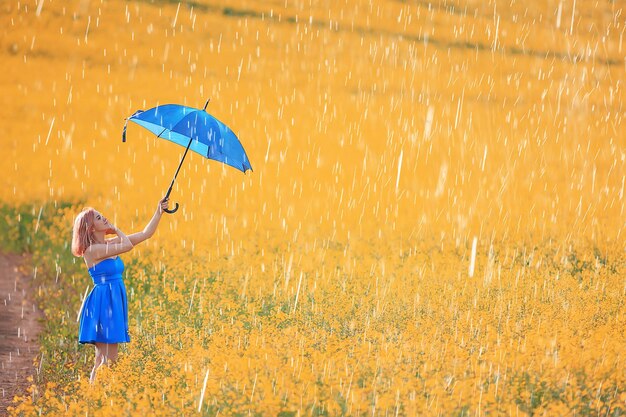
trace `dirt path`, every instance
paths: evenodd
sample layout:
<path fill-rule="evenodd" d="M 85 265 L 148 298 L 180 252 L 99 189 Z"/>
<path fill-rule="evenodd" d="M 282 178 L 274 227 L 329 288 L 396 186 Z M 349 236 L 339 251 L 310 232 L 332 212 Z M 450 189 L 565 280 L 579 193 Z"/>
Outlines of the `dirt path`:
<path fill-rule="evenodd" d="M 14 395 L 22 395 L 28 386 L 27 377 L 36 373 L 33 367 L 33 358 L 38 354 L 39 350 L 37 339 L 41 326 L 38 320 L 42 315 L 40 311 L 34 307 L 34 298 L 31 293 L 31 286 L 32 274 L 27 273 L 28 258 L 18 255 L 0 253 L 0 417 L 7 416 L 7 408 L 12 402 Z"/>

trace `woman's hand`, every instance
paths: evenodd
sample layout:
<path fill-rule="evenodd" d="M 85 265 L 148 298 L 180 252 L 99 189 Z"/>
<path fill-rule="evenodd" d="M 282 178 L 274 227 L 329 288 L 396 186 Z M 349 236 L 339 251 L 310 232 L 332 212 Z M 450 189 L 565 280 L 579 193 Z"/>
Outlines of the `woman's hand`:
<path fill-rule="evenodd" d="M 162 214 L 164 210 L 169 208 L 169 198 L 167 197 L 165 197 L 159 201 L 157 210 L 159 214 Z"/>

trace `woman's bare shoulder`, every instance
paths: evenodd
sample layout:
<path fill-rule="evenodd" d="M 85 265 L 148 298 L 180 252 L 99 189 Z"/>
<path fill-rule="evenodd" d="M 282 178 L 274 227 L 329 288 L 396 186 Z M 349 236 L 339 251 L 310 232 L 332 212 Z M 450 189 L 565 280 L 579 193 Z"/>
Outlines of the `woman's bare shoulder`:
<path fill-rule="evenodd" d="M 87 248 L 83 254 L 83 258 L 85 262 L 88 266 L 90 266 L 96 263 L 100 260 L 97 254 L 98 250 L 102 250 L 102 247 L 106 247 L 107 244 L 100 244 L 96 243 L 91 245 Z"/>
<path fill-rule="evenodd" d="M 93 249 L 94 245 L 91 245 L 87 248 L 86 248 L 82 256 L 84 260 L 88 263 L 89 263 L 94 260 L 94 253 Z"/>

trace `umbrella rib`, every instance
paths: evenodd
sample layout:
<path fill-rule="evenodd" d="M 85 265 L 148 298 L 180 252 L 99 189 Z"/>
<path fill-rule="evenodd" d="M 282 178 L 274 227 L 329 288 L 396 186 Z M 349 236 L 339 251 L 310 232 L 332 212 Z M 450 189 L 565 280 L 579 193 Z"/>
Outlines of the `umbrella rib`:
<path fill-rule="evenodd" d="M 160 132 L 158 136 L 157 134 L 157 138 L 160 138 L 163 133 L 168 129 L 166 128 L 164 128 L 163 131 Z"/>

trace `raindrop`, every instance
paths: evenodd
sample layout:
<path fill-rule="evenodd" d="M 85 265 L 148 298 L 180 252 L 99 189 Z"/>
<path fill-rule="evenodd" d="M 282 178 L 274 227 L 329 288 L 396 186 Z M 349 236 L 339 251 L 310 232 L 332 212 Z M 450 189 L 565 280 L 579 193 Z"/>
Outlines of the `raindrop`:
<path fill-rule="evenodd" d="M 429 106 L 427 113 L 424 130 L 424 139 L 428 139 L 430 138 L 433 120 L 434 114 L 434 108 L 433 106 Z"/>
<path fill-rule="evenodd" d="M 471 256 L 469 268 L 469 275 L 470 279 L 474 275 L 475 263 L 477 244 L 477 237 L 474 237 L 473 239 L 471 252 Z"/>

